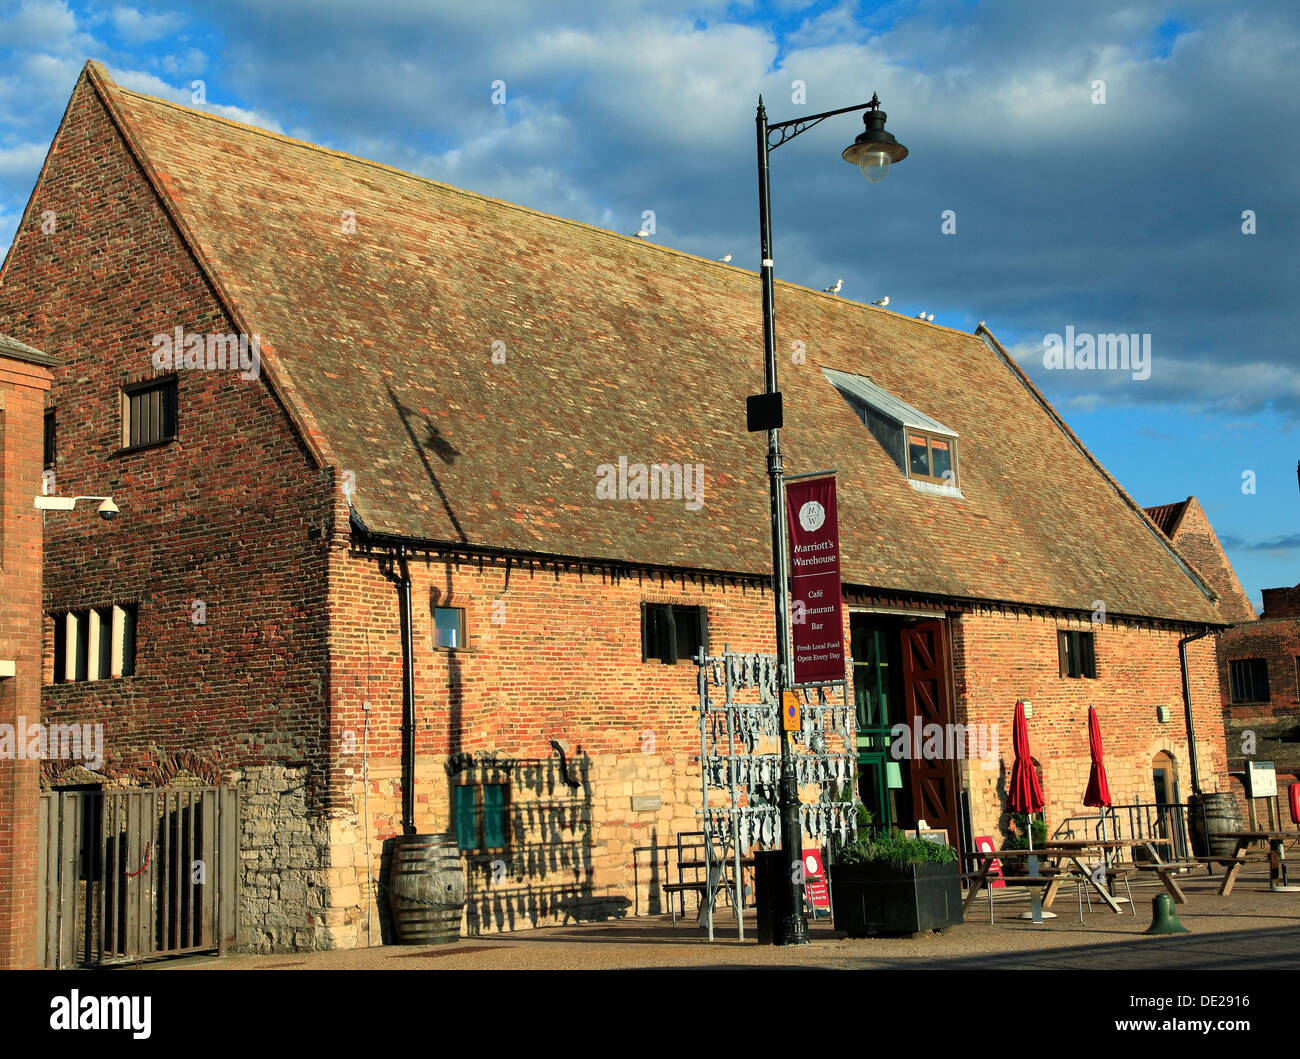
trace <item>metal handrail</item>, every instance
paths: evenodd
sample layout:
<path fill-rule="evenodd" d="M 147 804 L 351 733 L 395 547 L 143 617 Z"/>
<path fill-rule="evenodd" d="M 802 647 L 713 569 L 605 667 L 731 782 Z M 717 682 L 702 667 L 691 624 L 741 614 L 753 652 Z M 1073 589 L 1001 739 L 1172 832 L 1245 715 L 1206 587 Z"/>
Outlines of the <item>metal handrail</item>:
<path fill-rule="evenodd" d="M 1106 832 L 1110 838 L 1132 838 L 1168 841 L 1174 860 L 1186 860 L 1190 854 L 1187 826 L 1187 803 L 1133 803 L 1110 806 L 1105 812 Z M 1066 817 L 1058 826 L 1052 837 L 1074 838 L 1076 823 L 1086 836 L 1100 838 L 1102 812 Z"/>

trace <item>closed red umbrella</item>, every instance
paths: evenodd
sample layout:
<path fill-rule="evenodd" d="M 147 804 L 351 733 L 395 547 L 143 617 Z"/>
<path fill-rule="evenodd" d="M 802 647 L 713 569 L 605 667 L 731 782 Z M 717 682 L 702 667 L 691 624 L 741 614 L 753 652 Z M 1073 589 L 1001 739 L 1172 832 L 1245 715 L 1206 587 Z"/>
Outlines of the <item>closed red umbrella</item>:
<path fill-rule="evenodd" d="M 1016 701 L 1013 729 L 1014 758 L 1009 787 L 1009 807 L 1013 813 L 1030 814 L 1041 810 L 1044 805 L 1042 790 L 1031 756 L 1023 701 Z M 1032 825 L 1029 829 L 1030 845 L 1032 849 Z"/>
<path fill-rule="evenodd" d="M 1091 758 L 1091 768 L 1083 805 L 1090 807 L 1109 807 L 1112 803 L 1103 758 L 1103 750 L 1099 723 L 1095 709 L 1090 706 L 1088 716 L 1089 743 Z"/>
<path fill-rule="evenodd" d="M 1029 849 L 1029 876 L 1038 876 L 1037 858 L 1032 856 L 1033 840 L 1032 813 L 1039 811 L 1045 806 L 1042 790 L 1031 756 L 1023 701 L 1017 700 L 1015 707 L 1013 730 L 1014 757 L 1009 787 L 1009 807 L 1012 813 L 1026 814 Z M 1039 891 L 1031 890 L 1031 911 L 1022 915 L 1027 916 L 1035 923 L 1041 923 L 1045 915 L 1054 915 L 1042 911 Z"/>
<path fill-rule="evenodd" d="M 1103 751 L 1100 728 L 1095 708 L 1090 705 L 1088 716 L 1088 727 L 1091 764 L 1089 779 L 1083 803 L 1086 807 L 1100 807 L 1100 834 L 1103 841 L 1107 838 L 1106 831 L 1106 810 L 1112 803 L 1103 758 Z M 1108 881 L 1110 864 L 1108 849 L 1103 849 L 1103 861 L 1106 867 Z"/>

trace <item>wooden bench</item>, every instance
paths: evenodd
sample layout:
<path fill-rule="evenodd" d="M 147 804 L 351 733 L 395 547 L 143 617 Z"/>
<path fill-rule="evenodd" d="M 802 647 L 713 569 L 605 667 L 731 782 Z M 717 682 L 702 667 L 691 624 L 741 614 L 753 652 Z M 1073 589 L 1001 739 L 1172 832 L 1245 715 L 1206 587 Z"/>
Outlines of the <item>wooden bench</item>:
<path fill-rule="evenodd" d="M 1247 863 L 1256 862 L 1263 862 L 1269 859 L 1267 853 L 1242 852 L 1236 855 L 1219 856 L 1215 855 L 1199 856 L 1192 858 L 1196 863 L 1203 863 L 1207 865 L 1217 864 L 1227 867 L 1218 892 L 1219 896 L 1230 896 L 1241 868 Z"/>
<path fill-rule="evenodd" d="M 1080 888 L 1079 895 L 1080 919 L 1082 923 L 1083 881 L 1074 873 L 1055 866 L 1042 866 L 1038 875 L 1018 874 L 999 876 L 1006 887 L 1040 887 L 1045 889 L 1044 898 L 1044 908 L 1054 899 L 1056 890 L 1066 882 L 1077 882 Z M 983 886 L 988 895 L 990 925 L 994 925 L 993 890 L 986 875 Z M 965 883 L 979 878 L 980 872 L 960 872 L 960 879 Z"/>

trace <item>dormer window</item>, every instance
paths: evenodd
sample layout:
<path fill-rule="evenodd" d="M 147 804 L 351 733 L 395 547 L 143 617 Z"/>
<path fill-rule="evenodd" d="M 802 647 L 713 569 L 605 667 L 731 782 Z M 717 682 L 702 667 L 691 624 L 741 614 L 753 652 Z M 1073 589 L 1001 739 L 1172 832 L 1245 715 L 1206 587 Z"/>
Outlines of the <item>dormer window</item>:
<path fill-rule="evenodd" d="M 955 439 L 929 434 L 908 431 L 909 477 L 942 485 L 955 485 L 956 481 L 952 458 Z"/>
<path fill-rule="evenodd" d="M 823 373 L 841 394 L 916 490 L 933 495 L 961 497 L 958 452 L 958 434 L 943 424 L 884 390 L 868 377 L 823 368 Z"/>

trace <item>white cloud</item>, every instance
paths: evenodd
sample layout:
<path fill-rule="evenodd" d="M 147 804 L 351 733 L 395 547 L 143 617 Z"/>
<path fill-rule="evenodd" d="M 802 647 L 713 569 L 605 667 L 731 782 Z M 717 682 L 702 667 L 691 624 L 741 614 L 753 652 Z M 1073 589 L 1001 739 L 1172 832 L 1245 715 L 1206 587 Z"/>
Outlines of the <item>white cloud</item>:
<path fill-rule="evenodd" d="M 149 42 L 173 33 L 184 24 L 184 17 L 174 12 L 158 15 L 145 14 L 134 8 L 119 6 L 112 10 L 112 21 L 117 34 L 123 39 L 134 44 Z"/>
<path fill-rule="evenodd" d="M 0 178 L 18 176 L 34 175 L 39 171 L 49 145 L 40 143 L 27 143 L 9 147 L 0 148 Z"/>
<path fill-rule="evenodd" d="M 213 113 L 228 119 L 280 133 L 283 129 L 277 120 L 267 115 L 236 106 L 216 103 L 209 96 L 205 104 L 199 105 L 194 102 L 192 85 L 172 86 L 151 73 L 135 70 L 111 70 L 110 75 L 115 83 L 131 90 L 169 100 L 184 106 Z M 210 88 L 205 81 L 205 95 Z"/>

